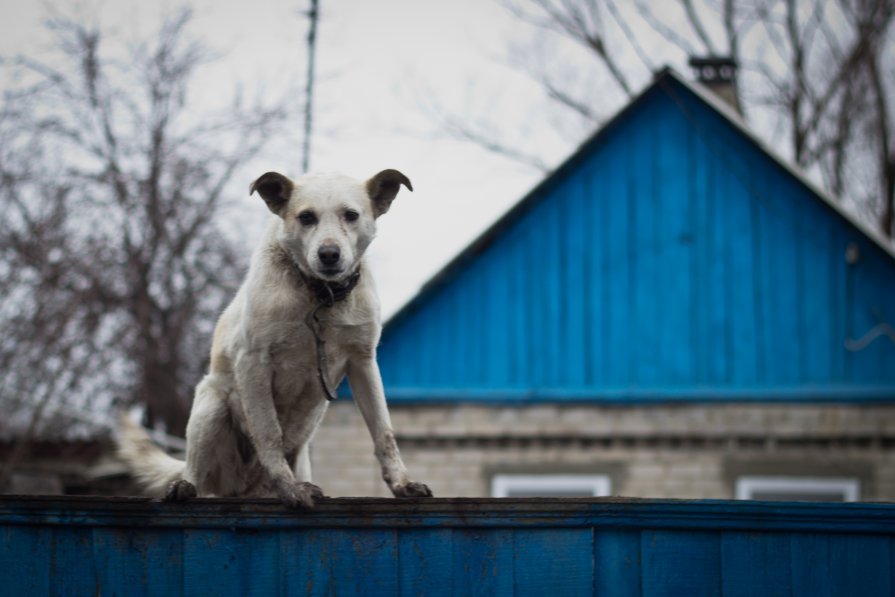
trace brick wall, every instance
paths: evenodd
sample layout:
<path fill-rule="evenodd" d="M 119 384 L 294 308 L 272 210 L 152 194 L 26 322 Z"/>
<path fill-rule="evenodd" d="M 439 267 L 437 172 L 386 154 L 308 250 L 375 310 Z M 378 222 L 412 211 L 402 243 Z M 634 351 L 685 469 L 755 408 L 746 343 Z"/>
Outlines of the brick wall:
<path fill-rule="evenodd" d="M 500 473 L 541 474 L 570 473 L 609 475 L 613 494 L 634 497 L 733 498 L 735 478 L 740 475 L 847 476 L 860 479 L 863 500 L 895 501 L 895 406 L 773 406 L 769 405 L 612 407 L 543 405 L 525 407 L 445 406 L 395 406 L 390 410 L 404 460 L 414 478 L 428 483 L 439 497 L 489 496 L 492 475 Z M 334 402 L 312 448 L 315 481 L 331 496 L 388 496 L 372 452 L 372 443 L 358 411 L 349 400 Z"/>

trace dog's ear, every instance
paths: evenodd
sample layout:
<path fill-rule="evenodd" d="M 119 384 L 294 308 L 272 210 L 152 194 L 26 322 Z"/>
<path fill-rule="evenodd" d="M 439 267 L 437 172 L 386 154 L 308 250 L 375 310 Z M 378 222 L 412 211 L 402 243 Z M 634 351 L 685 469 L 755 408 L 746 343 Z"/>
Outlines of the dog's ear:
<path fill-rule="evenodd" d="M 387 169 L 378 173 L 366 182 L 366 190 L 372 202 L 374 214 L 377 218 L 388 211 L 391 204 L 398 192 L 402 183 L 408 190 L 413 191 L 410 180 L 402 173 L 393 169 Z"/>
<path fill-rule="evenodd" d="M 249 187 L 250 195 L 256 191 L 263 198 L 272 213 L 279 215 L 282 209 L 288 202 L 292 194 L 294 187 L 294 182 L 282 174 L 275 172 L 267 172 L 254 181 Z"/>

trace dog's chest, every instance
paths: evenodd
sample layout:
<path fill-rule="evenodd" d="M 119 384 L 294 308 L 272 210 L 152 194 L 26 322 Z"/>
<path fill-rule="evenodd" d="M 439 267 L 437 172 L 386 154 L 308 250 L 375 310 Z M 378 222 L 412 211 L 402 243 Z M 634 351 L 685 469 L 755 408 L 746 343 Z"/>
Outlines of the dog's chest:
<path fill-rule="evenodd" d="M 324 320 L 315 328 L 322 341 L 320 348 L 322 355 L 318 351 L 318 345 L 314 333 L 302 322 L 285 324 L 280 328 L 282 332 L 270 346 L 270 359 L 272 370 L 272 384 L 276 402 L 281 404 L 293 402 L 307 395 L 317 398 L 323 395 L 317 371 L 318 365 L 322 365 L 327 375 L 327 379 L 332 387 L 336 386 L 345 374 L 353 340 L 357 335 L 336 322 Z"/>

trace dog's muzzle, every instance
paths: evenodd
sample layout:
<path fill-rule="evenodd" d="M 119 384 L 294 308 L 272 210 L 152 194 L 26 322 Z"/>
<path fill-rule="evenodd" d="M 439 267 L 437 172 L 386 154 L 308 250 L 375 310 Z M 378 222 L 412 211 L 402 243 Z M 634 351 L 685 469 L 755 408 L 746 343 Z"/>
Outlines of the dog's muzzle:
<path fill-rule="evenodd" d="M 340 248 L 336 245 L 323 245 L 318 250 L 318 258 L 320 262 L 324 267 L 331 268 L 335 267 L 339 262 L 341 255 Z"/>
<path fill-rule="evenodd" d="M 321 246 L 317 252 L 317 259 L 319 264 L 318 271 L 322 276 L 329 278 L 335 278 L 344 271 L 341 265 L 341 253 L 340 248 L 336 245 L 331 244 Z"/>

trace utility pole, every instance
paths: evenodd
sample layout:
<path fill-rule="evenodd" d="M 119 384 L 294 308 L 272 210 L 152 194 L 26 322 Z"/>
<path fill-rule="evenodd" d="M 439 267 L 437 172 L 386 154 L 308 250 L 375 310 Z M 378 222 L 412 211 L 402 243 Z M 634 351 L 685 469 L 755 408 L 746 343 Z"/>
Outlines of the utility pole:
<path fill-rule="evenodd" d="M 310 22 L 307 38 L 308 57 L 307 68 L 306 95 L 304 121 L 304 132 L 302 166 L 303 173 L 308 172 L 310 165 L 310 150 L 312 131 L 313 109 L 313 94 L 315 75 L 315 56 L 317 25 L 319 14 L 318 0 L 310 0 L 310 8 L 307 13 Z"/>

